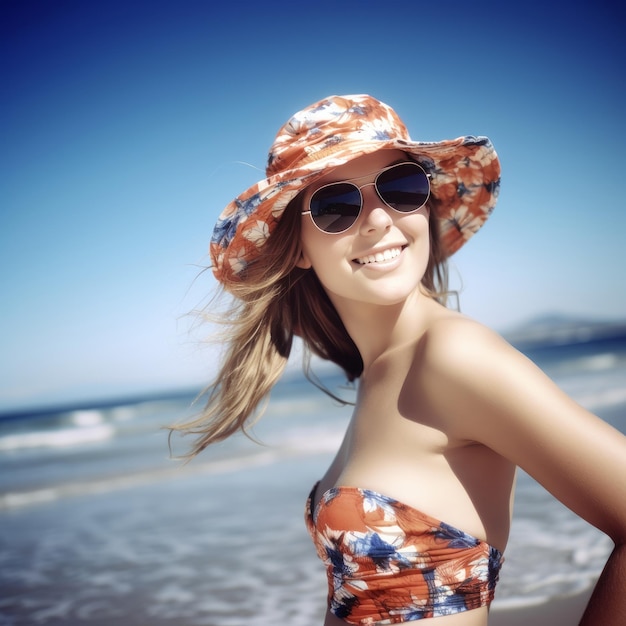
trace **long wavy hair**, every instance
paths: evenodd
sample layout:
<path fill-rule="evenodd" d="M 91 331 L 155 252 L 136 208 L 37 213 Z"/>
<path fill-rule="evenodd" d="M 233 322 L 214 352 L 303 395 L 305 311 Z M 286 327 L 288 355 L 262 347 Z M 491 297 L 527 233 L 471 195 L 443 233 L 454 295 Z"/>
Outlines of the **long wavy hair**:
<path fill-rule="evenodd" d="M 243 280 L 222 285 L 215 297 L 201 313 L 205 318 L 222 326 L 223 330 L 212 338 L 224 348 L 221 365 L 214 380 L 202 393 L 207 402 L 197 418 L 170 427 L 170 436 L 175 431 L 196 436 L 195 442 L 184 458 L 191 459 L 212 443 L 224 440 L 238 431 L 248 434 L 248 429 L 263 413 L 271 390 L 283 373 L 296 335 L 301 337 L 305 353 L 305 365 L 313 354 L 337 364 L 345 373 L 348 381 L 359 379 L 363 369 L 363 359 L 313 270 L 296 267 L 301 253 L 300 239 L 301 225 L 300 202 L 298 196 L 287 207 L 258 260 L 248 266 Z M 448 292 L 447 264 L 440 247 L 437 219 L 429 219 L 430 256 L 421 284 L 428 294 L 445 305 Z M 212 312 L 222 297 L 228 298 L 227 306 L 218 313 Z M 306 364 L 305 375 L 310 378 Z"/>

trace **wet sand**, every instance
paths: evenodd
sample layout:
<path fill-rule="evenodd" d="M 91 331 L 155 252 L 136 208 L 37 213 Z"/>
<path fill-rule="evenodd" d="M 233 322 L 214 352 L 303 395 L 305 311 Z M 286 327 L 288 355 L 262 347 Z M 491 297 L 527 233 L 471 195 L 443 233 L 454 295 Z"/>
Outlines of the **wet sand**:
<path fill-rule="evenodd" d="M 556 598 L 546 603 L 522 608 L 500 608 L 494 605 L 489 618 L 489 626 L 576 626 L 580 620 L 592 591 L 591 589 L 579 594 L 571 596 Z"/>

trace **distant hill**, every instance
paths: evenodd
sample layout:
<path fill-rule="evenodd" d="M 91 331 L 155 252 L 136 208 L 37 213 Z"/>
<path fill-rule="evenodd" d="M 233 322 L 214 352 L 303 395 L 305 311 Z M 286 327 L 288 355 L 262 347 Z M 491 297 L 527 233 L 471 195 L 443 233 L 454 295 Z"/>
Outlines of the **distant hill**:
<path fill-rule="evenodd" d="M 564 344 L 585 342 L 601 338 L 622 335 L 626 335 L 626 319 L 618 320 L 608 320 L 596 319 L 553 313 L 548 313 L 530 319 L 522 324 L 501 333 L 509 342 L 515 345 L 551 344 Z"/>

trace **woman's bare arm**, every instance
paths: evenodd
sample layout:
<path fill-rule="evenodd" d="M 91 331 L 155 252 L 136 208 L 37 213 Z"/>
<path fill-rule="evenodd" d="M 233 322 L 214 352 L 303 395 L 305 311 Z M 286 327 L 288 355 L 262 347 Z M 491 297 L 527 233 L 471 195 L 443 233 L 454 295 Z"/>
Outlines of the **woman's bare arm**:
<path fill-rule="evenodd" d="M 616 543 L 615 548 L 597 584 L 581 624 L 608 626 L 626 624 L 626 516 L 626 436 L 573 401 L 534 364 L 494 333 L 471 320 L 457 319 L 440 321 L 426 336 L 425 355 L 427 362 L 425 387 L 430 401 L 441 413 L 452 417 L 459 435 L 487 446 L 518 465 L 574 512 L 605 533 Z"/>

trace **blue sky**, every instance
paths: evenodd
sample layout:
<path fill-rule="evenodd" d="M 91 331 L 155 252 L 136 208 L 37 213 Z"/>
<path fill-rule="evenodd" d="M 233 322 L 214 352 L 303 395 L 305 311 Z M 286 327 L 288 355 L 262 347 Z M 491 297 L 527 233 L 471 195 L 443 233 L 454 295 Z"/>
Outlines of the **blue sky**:
<path fill-rule="evenodd" d="M 625 47 L 616 8 L 610 1 L 506 4 L 499 2 L 346 1 L 237 3 L 214 9 L 209 1 L 102 2 L 3 0 L 0 4 L 0 260 L 1 318 L 0 407 L 139 390 L 168 389 L 205 382 L 215 366 L 215 352 L 199 347 L 200 331 L 189 333 L 190 319 L 184 314 L 203 302 L 215 284 L 209 272 L 200 275 L 214 221 L 226 202 L 261 177 L 265 156 L 278 128 L 295 111 L 329 94 L 369 93 L 394 106 L 417 140 L 438 140 L 468 134 L 489 135 L 502 159 L 503 177 L 499 205 L 488 223 L 469 245 L 452 258 L 453 285 L 461 288 L 461 310 L 500 331 L 534 316 L 554 312 L 604 318 L 625 318 L 626 210 L 624 199 Z"/>

